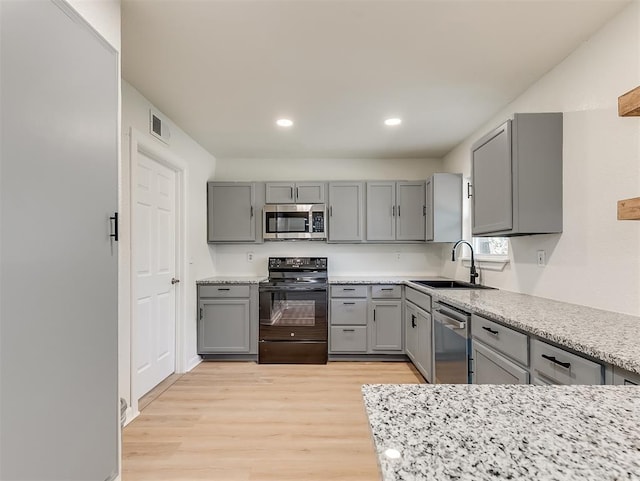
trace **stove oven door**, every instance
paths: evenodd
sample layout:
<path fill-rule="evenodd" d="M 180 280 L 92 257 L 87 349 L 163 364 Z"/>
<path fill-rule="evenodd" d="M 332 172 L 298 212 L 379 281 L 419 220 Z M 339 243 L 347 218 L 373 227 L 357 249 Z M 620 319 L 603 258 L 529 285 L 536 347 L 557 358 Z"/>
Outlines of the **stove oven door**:
<path fill-rule="evenodd" d="M 260 341 L 315 341 L 326 342 L 328 337 L 327 294 L 326 286 L 261 286 L 259 297 L 259 314 L 260 320 L 259 333 Z"/>

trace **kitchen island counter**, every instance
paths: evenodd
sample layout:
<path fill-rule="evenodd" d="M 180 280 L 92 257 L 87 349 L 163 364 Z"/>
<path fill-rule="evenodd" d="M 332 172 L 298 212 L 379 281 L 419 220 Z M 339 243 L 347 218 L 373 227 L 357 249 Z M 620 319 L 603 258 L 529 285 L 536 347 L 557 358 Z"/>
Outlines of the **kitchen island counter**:
<path fill-rule="evenodd" d="M 640 388 L 630 386 L 433 385 L 364 385 L 362 391 L 381 470 L 383 481 L 460 480 L 474 481 L 508 479 L 528 481 L 575 480 L 640 480 Z"/>

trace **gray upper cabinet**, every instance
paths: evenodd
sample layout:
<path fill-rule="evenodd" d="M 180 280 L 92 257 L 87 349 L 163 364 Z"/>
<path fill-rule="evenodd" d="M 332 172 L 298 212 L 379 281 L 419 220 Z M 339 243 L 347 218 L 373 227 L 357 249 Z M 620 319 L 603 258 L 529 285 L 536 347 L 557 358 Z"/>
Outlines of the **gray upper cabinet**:
<path fill-rule="evenodd" d="M 284 204 L 289 203 L 312 204 L 325 203 L 325 183 L 317 182 L 270 182 L 266 184 L 266 204 Z"/>
<path fill-rule="evenodd" d="M 397 203 L 396 232 L 396 240 L 425 241 L 425 182 L 419 181 L 417 182 L 398 182 L 396 188 Z"/>
<path fill-rule="evenodd" d="M 421 181 L 411 182 L 375 181 L 377 182 L 367 182 L 367 241 L 425 241 L 425 183 Z"/>
<path fill-rule="evenodd" d="M 329 223 L 328 242 L 361 242 L 364 237 L 364 194 L 365 184 L 362 182 L 333 182 L 329 184 Z"/>
<path fill-rule="evenodd" d="M 462 174 L 446 173 L 436 173 L 427 179 L 426 184 L 426 240 L 430 242 L 455 242 L 462 238 Z"/>
<path fill-rule="evenodd" d="M 207 186 L 208 200 L 208 243 L 256 242 L 256 225 L 260 218 L 257 214 L 259 210 L 255 204 L 255 193 L 256 187 L 255 183 L 227 182 L 209 182 Z"/>
<path fill-rule="evenodd" d="M 562 167 L 563 121 L 562 113 L 527 113 L 518 114 L 477 141 L 471 148 L 473 193 L 472 200 L 472 235 L 477 236 L 511 236 L 562 232 Z"/>
<path fill-rule="evenodd" d="M 395 182 L 367 182 L 367 211 L 366 215 L 367 221 L 367 240 L 382 241 L 390 241 L 395 240 L 395 221 L 396 207 L 395 203 L 396 195 L 396 186 Z"/>

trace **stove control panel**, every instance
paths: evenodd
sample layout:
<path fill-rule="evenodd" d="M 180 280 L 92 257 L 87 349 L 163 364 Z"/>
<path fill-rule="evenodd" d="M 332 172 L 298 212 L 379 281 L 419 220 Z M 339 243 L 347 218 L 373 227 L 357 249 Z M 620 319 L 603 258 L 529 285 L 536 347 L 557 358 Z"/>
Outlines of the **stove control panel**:
<path fill-rule="evenodd" d="M 269 257 L 269 270 L 276 269 L 288 269 L 292 270 L 301 269 L 310 269 L 327 270 L 327 257 L 313 257 L 309 258 L 299 257 Z"/>

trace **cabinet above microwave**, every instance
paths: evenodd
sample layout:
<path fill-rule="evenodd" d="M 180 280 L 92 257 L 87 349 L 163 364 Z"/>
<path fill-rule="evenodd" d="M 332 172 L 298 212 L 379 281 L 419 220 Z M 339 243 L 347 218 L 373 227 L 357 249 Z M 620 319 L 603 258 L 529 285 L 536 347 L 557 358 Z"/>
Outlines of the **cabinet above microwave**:
<path fill-rule="evenodd" d="M 266 196 L 266 204 L 320 204 L 325 202 L 325 194 L 326 184 L 321 182 L 268 182 L 265 184 Z"/>

